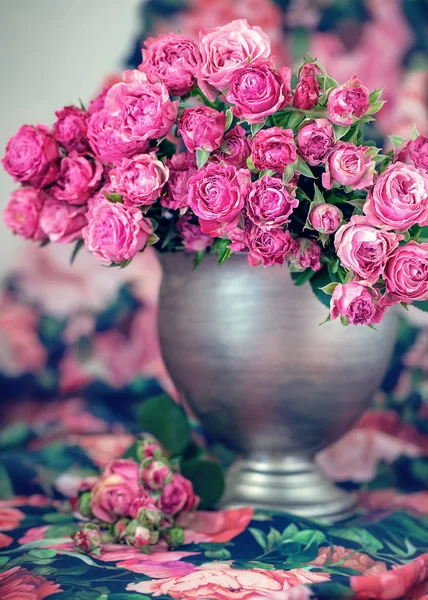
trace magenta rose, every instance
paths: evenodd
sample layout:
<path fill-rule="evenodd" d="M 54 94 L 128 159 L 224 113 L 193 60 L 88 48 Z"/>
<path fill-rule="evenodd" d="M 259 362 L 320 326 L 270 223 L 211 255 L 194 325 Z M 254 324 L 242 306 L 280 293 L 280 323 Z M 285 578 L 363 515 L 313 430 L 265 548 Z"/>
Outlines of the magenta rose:
<path fill-rule="evenodd" d="M 383 277 L 385 281 L 388 294 L 392 302 L 402 302 L 409 303 L 422 300 L 428 300 L 428 243 L 418 243 L 414 241 L 410 242 L 395 249 L 389 258 L 386 264 Z"/>
<path fill-rule="evenodd" d="M 84 204 L 90 197 L 100 186 L 103 173 L 103 165 L 97 160 L 92 159 L 83 155 L 79 155 L 76 151 L 72 151 L 65 157 L 61 160 L 60 169 L 57 180 L 50 190 L 57 200 L 61 200 L 71 204 Z"/>
<path fill-rule="evenodd" d="M 241 227 L 238 223 L 233 227 L 229 228 L 227 232 L 227 237 L 230 241 L 229 247 L 232 252 L 240 252 L 248 250 L 248 238 L 249 232 L 253 224 L 249 219 L 246 219 L 245 227 Z"/>
<path fill-rule="evenodd" d="M 283 173 L 286 167 L 295 161 L 297 157 L 293 131 L 290 129 L 283 130 L 278 127 L 273 127 L 268 129 L 264 129 L 258 132 L 254 137 L 252 143 L 252 160 L 255 168 L 261 171 L 266 170 L 271 170 L 279 173 Z"/>
<path fill-rule="evenodd" d="M 342 266 L 353 271 L 358 279 L 366 281 L 371 284 L 375 284 L 382 275 L 388 257 L 397 246 L 403 237 L 399 234 L 378 229 L 368 223 L 366 217 L 354 215 L 348 223 L 343 225 L 337 232 L 335 238 L 335 249 Z"/>
<path fill-rule="evenodd" d="M 105 105 L 105 100 L 108 90 L 113 86 L 109 85 L 105 85 L 95 98 L 92 99 L 88 107 L 87 112 L 90 117 L 95 113 L 100 111 L 104 109 Z"/>
<path fill-rule="evenodd" d="M 298 206 L 299 202 L 296 198 L 283 183 L 282 180 L 268 175 L 265 175 L 258 180 L 252 183 L 249 195 L 247 201 L 247 209 L 248 215 L 252 222 L 263 230 L 268 230 L 280 227 L 289 221 L 289 217 L 294 209 Z"/>
<path fill-rule="evenodd" d="M 226 118 L 225 114 L 207 106 L 200 106 L 195 108 L 188 108 L 184 109 L 178 121 L 177 128 L 177 133 L 181 136 L 186 147 L 191 153 L 197 150 L 203 150 L 211 152 L 217 149 L 221 144 L 226 122 Z"/>
<path fill-rule="evenodd" d="M 181 209 L 184 211 L 188 206 L 188 183 L 190 178 L 197 170 L 197 168 L 194 154 L 183 152 L 184 153 L 174 154 L 171 158 L 166 160 L 166 166 L 169 171 L 169 178 L 165 188 L 166 192 L 161 198 L 161 205 L 170 209 Z"/>
<path fill-rule="evenodd" d="M 258 59 L 266 59 L 270 57 L 271 47 L 269 38 L 259 26 L 251 27 L 245 19 L 238 19 L 224 26 L 202 31 L 200 35 L 199 49 L 201 53 L 202 61 L 199 80 L 203 90 L 206 91 L 203 84 L 207 83 L 217 89 L 222 91 L 229 87 L 230 78 L 236 69 L 251 63 Z"/>
<path fill-rule="evenodd" d="M 370 105 L 369 100 L 369 90 L 363 85 L 361 81 L 354 76 L 347 82 L 343 85 L 336 88 L 331 91 L 328 98 L 327 105 L 328 113 L 330 121 L 335 124 L 346 126 L 352 125 L 354 118 L 361 118 L 367 111 Z"/>
<path fill-rule="evenodd" d="M 199 498 L 195 495 L 192 484 L 191 482 L 180 474 L 174 474 L 170 483 L 165 487 L 161 496 L 158 501 L 159 508 L 167 515 L 176 515 L 181 512 L 186 513 L 196 508 L 199 502 Z"/>
<path fill-rule="evenodd" d="M 201 58 L 197 44 L 190 38 L 180 35 L 171 33 L 159 35 L 157 38 L 149 38 L 144 42 L 145 46 L 142 51 L 143 57 L 143 61 L 139 67 L 140 70 L 159 79 L 166 85 L 170 94 L 174 96 L 182 96 L 188 94 L 191 90 L 196 80 L 196 74 L 200 66 Z"/>
<path fill-rule="evenodd" d="M 104 262 L 120 263 L 133 257 L 145 247 L 148 239 L 153 232 L 150 220 L 143 217 L 141 210 L 134 208 L 126 209 L 122 204 L 109 202 L 101 192 L 89 202 L 87 215 L 88 225 L 81 231 L 87 249 Z"/>
<path fill-rule="evenodd" d="M 428 179 L 413 166 L 398 162 L 391 165 L 381 174 L 377 177 L 373 186 L 368 195 L 363 209 L 370 223 L 380 227 L 394 229 L 401 232 L 407 231 L 413 225 L 417 223 L 421 226 L 428 225 Z"/>
<path fill-rule="evenodd" d="M 246 168 L 247 159 L 251 154 L 251 147 L 245 131 L 239 124 L 225 134 L 221 148 L 220 148 L 210 156 L 210 161 L 221 162 L 235 166 L 237 169 Z"/>
<path fill-rule="evenodd" d="M 151 154 L 139 154 L 130 159 L 124 158 L 120 164 L 110 171 L 110 178 L 112 189 L 123 197 L 125 207 L 132 206 L 144 206 L 153 204 L 160 195 L 169 175 L 169 169 L 158 159 L 153 151 Z"/>
<path fill-rule="evenodd" d="M 162 138 L 168 134 L 171 128 L 175 123 L 178 109 L 179 101 L 171 102 L 167 87 L 160 81 L 152 78 L 137 70 L 128 70 L 123 73 L 123 81 L 114 85 L 109 89 L 105 101 L 105 108 L 114 116 L 119 116 L 120 133 L 127 141 L 140 143 L 146 140 Z"/>
<path fill-rule="evenodd" d="M 290 84 L 291 78 L 291 68 L 283 67 L 277 71 L 273 68 L 272 63 L 266 60 L 257 60 L 236 70 L 230 77 L 229 90 L 226 95 L 228 102 L 232 104 L 232 111 L 235 116 L 241 119 L 245 119 L 250 124 L 262 122 L 268 116 L 280 110 L 292 101 L 292 96 Z"/>
<path fill-rule="evenodd" d="M 378 297 L 375 291 L 355 282 L 351 282 L 344 284 L 338 284 L 333 292 L 330 305 L 330 313 L 332 320 L 342 317 L 347 318 L 350 325 L 367 325 L 379 323 L 384 314 L 385 309 L 380 307 L 378 303 Z"/>
<path fill-rule="evenodd" d="M 6 149 L 6 153 L 2 161 L 4 169 L 17 181 L 39 188 L 49 185 L 56 177 L 58 171 L 59 151 L 57 143 L 49 132 L 49 128 L 43 125 L 34 126 L 24 125 L 19 130 L 8 142 Z"/>
<path fill-rule="evenodd" d="M 47 196 L 40 214 L 40 227 L 46 238 L 55 243 L 68 243 L 81 238 L 82 229 L 87 223 L 85 214 L 87 209 L 87 206 L 74 206 Z"/>
<path fill-rule="evenodd" d="M 124 459 L 120 459 L 114 461 L 108 466 L 91 491 L 91 509 L 94 516 L 102 521 L 113 523 L 118 519 L 124 517 L 128 517 L 130 513 L 130 508 L 134 499 L 140 496 L 142 492 L 139 480 L 139 465 L 133 461 Z"/>
<path fill-rule="evenodd" d="M 191 217 L 188 215 L 184 215 L 177 220 L 177 228 L 181 236 L 185 250 L 191 252 L 204 252 L 214 241 L 212 237 L 202 232 L 200 225 L 191 223 Z"/>
<path fill-rule="evenodd" d="M 354 189 L 364 189 L 372 185 L 375 171 L 375 163 L 372 158 L 368 153 L 369 147 L 361 146 L 357 146 L 348 142 L 340 142 L 333 147 L 328 155 L 325 165 L 326 171 L 322 175 L 322 184 L 327 189 L 332 189 L 334 181 L 343 186 L 348 186 Z"/>
<path fill-rule="evenodd" d="M 328 119 L 316 119 L 307 125 L 303 126 L 298 133 L 297 138 L 297 142 L 299 153 L 306 162 L 311 166 L 317 166 L 323 163 L 334 144 L 334 137 L 332 125 Z"/>
<path fill-rule="evenodd" d="M 3 218 L 6 225 L 13 233 L 22 237 L 35 241 L 41 241 L 47 238 L 40 227 L 40 216 L 45 196 L 44 192 L 31 187 L 23 187 L 14 191 L 7 203 L 3 213 Z"/>
<path fill-rule="evenodd" d="M 321 269 L 320 257 L 321 255 L 321 249 L 316 241 L 305 238 L 299 238 L 297 241 L 297 250 L 293 259 L 294 270 L 304 270 L 309 268 L 316 272 Z"/>
<path fill-rule="evenodd" d="M 82 110 L 74 106 L 68 106 L 60 111 L 56 112 L 57 119 L 53 127 L 53 136 L 62 147 L 68 152 L 74 150 L 81 153 L 89 151 L 89 145 L 87 137 L 87 114 Z"/>
<path fill-rule="evenodd" d="M 171 480 L 172 476 L 172 472 L 170 468 L 165 462 L 158 460 L 153 460 L 149 465 L 144 468 L 142 476 L 144 484 L 148 488 L 152 490 L 162 490 Z"/>
<path fill-rule="evenodd" d="M 308 216 L 308 220 L 313 229 L 325 235 L 330 235 L 336 232 L 343 218 L 343 213 L 337 206 L 325 203 L 321 203 L 312 208 Z"/>
<path fill-rule="evenodd" d="M 265 231 L 254 225 L 250 230 L 247 237 L 248 249 L 249 247 L 248 261 L 251 266 L 257 266 L 261 263 L 263 266 L 278 265 L 283 265 L 286 259 L 296 252 L 296 243 L 288 231 L 284 231 L 280 229 Z"/>
<path fill-rule="evenodd" d="M 210 163 L 197 171 L 189 180 L 189 205 L 199 219 L 203 233 L 209 233 L 215 235 L 222 224 L 230 223 L 236 219 L 243 207 L 248 191 L 250 180 L 249 172 L 245 170 L 237 170 L 234 166 Z"/>
<path fill-rule="evenodd" d="M 408 143 L 408 151 L 410 159 L 411 159 L 416 167 L 426 172 L 428 171 L 428 136 L 419 135 L 416 139 Z"/>
<path fill-rule="evenodd" d="M 106 163 L 118 164 L 126 157 L 131 157 L 137 153 L 143 153 L 148 149 L 148 144 L 147 140 L 122 135 L 121 131 L 122 127 L 122 122 L 119 116 L 113 116 L 106 109 L 99 112 L 95 112 L 89 119 L 87 133 L 89 142 L 93 152 L 98 159 Z"/>
<path fill-rule="evenodd" d="M 320 73 L 320 69 L 315 65 L 311 63 L 307 63 L 299 70 L 299 80 L 296 86 L 293 101 L 294 106 L 302 110 L 310 110 L 317 105 L 320 94 L 320 90 L 316 75 Z"/>

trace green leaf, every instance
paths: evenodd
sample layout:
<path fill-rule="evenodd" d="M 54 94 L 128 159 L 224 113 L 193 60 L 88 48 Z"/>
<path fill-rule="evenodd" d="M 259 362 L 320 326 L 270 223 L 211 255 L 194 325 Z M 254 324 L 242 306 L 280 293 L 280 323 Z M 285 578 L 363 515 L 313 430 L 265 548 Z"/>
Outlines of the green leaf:
<path fill-rule="evenodd" d="M 72 521 L 72 517 L 70 513 L 47 513 L 42 516 L 43 521 L 50 523 L 58 524 L 59 523 L 69 523 Z"/>
<path fill-rule="evenodd" d="M 318 545 L 325 541 L 326 537 L 322 531 L 309 529 L 300 531 L 293 536 L 293 541 L 298 542 L 303 545 L 308 547 L 313 544 Z"/>
<path fill-rule="evenodd" d="M 271 527 L 267 537 L 268 550 L 271 551 L 271 550 L 276 548 L 281 542 L 282 538 L 281 533 L 277 530 Z"/>
<path fill-rule="evenodd" d="M 15 495 L 12 483 L 8 473 L 6 469 L 3 465 L 0 465 L 0 499 L 6 500 L 11 498 Z"/>
<path fill-rule="evenodd" d="M 296 524 L 292 523 L 286 527 L 284 530 L 281 535 L 281 539 L 284 540 L 291 539 L 297 534 L 299 530 Z"/>
<path fill-rule="evenodd" d="M 252 137 L 253 137 L 263 128 L 265 124 L 265 119 L 263 122 L 259 123 L 254 123 L 250 125 L 251 133 Z"/>
<path fill-rule="evenodd" d="M 367 529 L 361 528 L 344 528 L 342 529 L 334 529 L 330 532 L 335 536 L 354 542 L 361 546 L 366 551 L 375 554 L 384 547 L 383 543 L 371 534 Z"/>
<path fill-rule="evenodd" d="M 288 129 L 297 130 L 301 123 L 305 120 L 306 116 L 302 113 L 298 111 L 290 111 L 280 120 L 279 125 L 282 129 Z"/>
<path fill-rule="evenodd" d="M 322 288 L 332 282 L 329 275 L 328 268 L 324 267 L 316 273 L 314 277 L 310 281 L 311 286 L 314 293 L 320 301 L 325 306 L 329 308 L 330 306 L 330 297 L 326 293 L 322 291 Z"/>
<path fill-rule="evenodd" d="M 333 125 L 335 140 L 337 141 L 339 140 L 347 134 L 350 129 L 350 126 L 346 126 L 340 125 L 334 124 L 336 125 Z"/>
<path fill-rule="evenodd" d="M 262 530 L 255 528 L 248 528 L 248 530 L 253 536 L 262 549 L 265 550 L 267 549 L 267 544 L 268 544 L 266 535 Z"/>
<path fill-rule="evenodd" d="M 182 453 L 190 443 L 191 432 L 191 428 L 184 410 L 167 394 L 163 394 L 155 397 L 150 398 L 142 402 L 138 410 L 138 419 L 143 431 L 152 434 L 165 448 L 172 456 L 174 456 Z"/>
<path fill-rule="evenodd" d="M 194 264 L 194 269 L 200 264 L 205 255 L 205 251 L 198 251 L 195 253 Z"/>
<path fill-rule="evenodd" d="M 393 135 L 389 136 L 388 136 L 390 140 L 394 147 L 399 147 L 406 141 L 404 137 L 400 136 Z"/>
<path fill-rule="evenodd" d="M 332 600 L 350 600 L 356 597 L 355 595 L 355 591 L 347 585 L 344 585 L 340 583 L 326 581 L 319 584 L 310 584 L 311 595 L 314 599 L 316 598 Z"/>
<path fill-rule="evenodd" d="M 415 124 L 414 124 L 411 135 L 412 142 L 413 141 L 418 138 L 420 134 Z"/>
<path fill-rule="evenodd" d="M 314 195 L 313 202 L 317 205 L 325 203 L 325 199 L 322 193 L 316 184 L 314 184 Z"/>
<path fill-rule="evenodd" d="M 366 201 L 365 199 L 356 198 L 351 200 L 350 200 L 346 203 L 357 208 L 362 212 Z"/>
<path fill-rule="evenodd" d="M 282 182 L 283 180 L 284 185 L 287 185 L 294 175 L 293 164 L 289 164 L 284 170 L 282 177 Z"/>
<path fill-rule="evenodd" d="M 29 435 L 29 428 L 25 423 L 21 422 L 17 422 L 13 424 L 8 426 L 0 431 L 0 448 L 2 449 L 19 445 L 26 441 Z"/>
<path fill-rule="evenodd" d="M 84 241 L 83 239 L 79 239 L 76 243 L 70 257 L 70 265 L 74 265 L 73 264 L 80 250 L 84 245 Z"/>
<path fill-rule="evenodd" d="M 258 173 L 258 171 L 255 167 L 253 163 L 252 158 L 250 155 L 247 159 L 246 163 L 249 170 L 253 173 Z"/>
<path fill-rule="evenodd" d="M 234 116 L 231 109 L 228 109 L 225 114 L 226 114 L 226 116 L 225 131 L 227 131 L 229 129 L 233 121 Z"/>
<path fill-rule="evenodd" d="M 315 178 L 315 177 L 310 168 L 304 160 L 299 156 L 297 159 L 297 161 L 292 164 L 293 170 L 307 177 L 311 178 Z"/>
<path fill-rule="evenodd" d="M 370 104 L 377 102 L 382 94 L 383 90 L 383 88 L 381 89 L 377 89 L 372 92 L 369 96 L 369 100 Z"/>
<path fill-rule="evenodd" d="M 113 203 L 121 203 L 123 200 L 123 196 L 117 193 L 113 192 L 112 193 L 104 192 L 104 194 L 107 199 L 108 200 Z"/>
<path fill-rule="evenodd" d="M 9 562 L 10 558 L 9 556 L 0 556 L 0 567 L 3 566 Z"/>
<path fill-rule="evenodd" d="M 42 559 L 47 559 L 55 557 L 57 553 L 54 550 L 50 549 L 31 549 L 28 554 L 37 558 Z"/>
<path fill-rule="evenodd" d="M 302 272 L 297 272 L 291 273 L 291 276 L 293 281 L 296 286 L 300 286 L 305 284 L 306 283 L 315 275 L 315 271 L 311 269 L 306 269 Z"/>
<path fill-rule="evenodd" d="M 224 548 L 221 549 L 212 551 L 213 550 L 208 550 L 204 553 L 207 558 L 218 560 L 227 560 L 231 558 L 231 552 Z"/>
<path fill-rule="evenodd" d="M 417 301 L 412 303 L 412 305 L 424 312 L 428 312 L 428 301 Z"/>
<path fill-rule="evenodd" d="M 378 101 L 371 104 L 371 105 L 367 111 L 366 115 L 372 115 L 377 113 L 378 112 L 379 112 L 386 102 L 387 101 Z"/>
<path fill-rule="evenodd" d="M 205 459 L 193 459 L 181 463 L 181 473 L 192 482 L 195 492 L 201 499 L 201 508 L 214 508 L 222 496 L 224 489 L 224 475 L 222 467 L 218 463 Z"/>
<path fill-rule="evenodd" d="M 209 151 L 202 150 L 198 149 L 197 151 L 196 149 L 197 166 L 199 170 L 200 169 L 204 166 L 207 161 L 209 157 Z"/>
<path fill-rule="evenodd" d="M 325 294 L 332 295 L 335 289 L 339 283 L 337 282 L 332 282 L 327 285 L 319 289 L 325 293 Z"/>

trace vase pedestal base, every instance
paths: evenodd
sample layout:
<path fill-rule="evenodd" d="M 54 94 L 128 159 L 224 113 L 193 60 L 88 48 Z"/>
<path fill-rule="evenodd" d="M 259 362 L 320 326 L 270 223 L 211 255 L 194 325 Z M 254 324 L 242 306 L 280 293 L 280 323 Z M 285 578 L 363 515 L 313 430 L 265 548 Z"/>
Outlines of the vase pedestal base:
<path fill-rule="evenodd" d="M 228 471 L 226 479 L 226 489 L 222 502 L 222 507 L 227 508 L 247 506 L 275 511 L 287 512 L 295 515 L 328 523 L 332 523 L 348 519 L 355 514 L 358 504 L 357 498 L 354 494 L 343 491 L 327 479 L 316 465 L 310 461 L 299 457 L 271 458 L 258 457 L 237 460 Z"/>

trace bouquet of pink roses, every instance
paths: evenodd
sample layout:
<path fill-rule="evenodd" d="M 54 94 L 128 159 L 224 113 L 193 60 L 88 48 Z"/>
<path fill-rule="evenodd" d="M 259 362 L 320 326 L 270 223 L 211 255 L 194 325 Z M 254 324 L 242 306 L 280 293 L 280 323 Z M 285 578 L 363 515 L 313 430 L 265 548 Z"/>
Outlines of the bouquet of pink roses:
<path fill-rule="evenodd" d="M 428 297 L 428 214 L 428 139 L 415 131 L 410 142 L 392 135 L 391 141 L 397 148 L 384 154 L 371 140 L 364 140 L 364 129 L 383 105 L 380 89 L 371 92 L 355 77 L 340 86 L 312 57 L 305 57 L 295 76 L 289 67 L 275 68 L 268 36 L 242 19 L 201 33 L 198 42 L 173 33 L 146 40 L 140 69 L 124 72 L 122 81 L 104 90 L 87 108 L 67 107 L 58 112 L 54 127 L 24 125 L 9 142 L 2 165 L 23 186 L 12 194 L 3 217 L 13 232 L 38 242 L 75 242 L 74 254 L 83 244 L 105 264 L 123 266 L 151 243 L 161 252 L 194 251 L 197 265 L 207 252 L 218 254 L 220 264 L 235 252 L 246 252 L 251 266 L 288 265 L 297 286 L 309 281 L 316 295 L 329 307 L 332 320 L 340 317 L 344 324 L 372 324 L 380 321 L 388 305 L 414 303 L 426 309 Z"/>

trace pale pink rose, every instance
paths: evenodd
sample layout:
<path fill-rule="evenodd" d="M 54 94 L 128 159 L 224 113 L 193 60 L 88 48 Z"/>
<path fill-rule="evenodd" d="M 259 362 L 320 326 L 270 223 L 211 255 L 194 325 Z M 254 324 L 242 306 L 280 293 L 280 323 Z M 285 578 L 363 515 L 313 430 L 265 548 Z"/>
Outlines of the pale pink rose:
<path fill-rule="evenodd" d="M 379 323 L 383 316 L 385 309 L 379 306 L 376 292 L 356 282 L 352 282 L 344 284 L 338 284 L 335 289 L 331 298 L 330 311 L 332 321 L 340 317 L 346 317 L 350 325 L 366 325 Z"/>
<path fill-rule="evenodd" d="M 332 148 L 327 157 L 325 165 L 326 171 L 322 175 L 322 184 L 328 190 L 332 188 L 335 181 L 341 186 L 348 186 L 355 190 L 364 189 L 370 187 L 373 183 L 373 179 L 375 171 L 375 163 L 372 157 L 367 153 L 370 147 L 358 146 L 348 142 L 340 142 Z"/>
<path fill-rule="evenodd" d="M 13 538 L 5 534 L 1 533 L 0 534 L 0 549 L 6 548 L 7 547 L 14 541 Z"/>
<path fill-rule="evenodd" d="M 53 127 L 53 136 L 62 147 L 68 152 L 74 150 L 80 153 L 83 153 L 89 150 L 89 146 L 87 136 L 87 114 L 82 110 L 74 106 L 67 106 L 56 114 L 57 119 Z"/>
<path fill-rule="evenodd" d="M 373 188 L 369 192 L 364 208 L 364 212 L 367 216 L 370 223 L 377 226 L 394 229 L 400 232 L 406 231 L 416 223 L 423 226 L 428 224 L 428 179 L 414 167 L 397 162 L 388 167 L 385 171 L 376 178 Z"/>
<path fill-rule="evenodd" d="M 148 144 L 147 140 L 143 138 L 125 136 L 121 133 L 122 129 L 122 122 L 120 116 L 116 115 L 112 115 L 109 111 L 104 109 L 98 112 L 94 112 L 91 116 L 88 122 L 88 129 L 87 134 L 90 145 L 96 157 L 103 162 L 115 164 L 120 163 L 124 157 L 131 157 L 137 153 L 143 153 L 147 150 Z"/>
<path fill-rule="evenodd" d="M 294 141 L 294 132 L 290 129 L 281 129 L 278 127 L 273 127 L 268 129 L 264 129 L 258 132 L 254 137 L 252 141 L 252 160 L 255 168 L 261 171 L 266 170 L 271 170 L 279 173 L 283 173 L 286 167 L 297 159 L 296 147 Z"/>
<path fill-rule="evenodd" d="M 310 110 L 317 105 L 320 94 L 320 90 L 316 75 L 322 71 L 315 65 L 307 62 L 299 71 L 299 80 L 296 86 L 292 105 L 302 110 Z"/>
<path fill-rule="evenodd" d="M 89 202 L 87 215 L 88 225 L 82 229 L 82 235 L 87 249 L 103 262 L 110 262 L 119 263 L 131 259 L 144 248 L 149 237 L 153 232 L 150 220 L 144 217 L 141 211 L 137 208 L 126 209 L 122 204 L 109 202 L 101 192 Z"/>
<path fill-rule="evenodd" d="M 428 172 L 428 137 L 423 135 L 419 135 L 415 140 L 409 142 L 408 149 L 409 157 L 413 162 L 415 166 L 423 171 Z"/>
<path fill-rule="evenodd" d="M 204 252 L 214 241 L 212 237 L 202 232 L 200 226 L 197 224 L 191 223 L 191 216 L 185 215 L 178 219 L 177 224 L 177 228 L 181 236 L 185 250 L 191 252 Z"/>
<path fill-rule="evenodd" d="M 289 232 L 281 229 L 274 229 L 270 231 L 265 231 L 254 225 L 250 230 L 248 234 L 247 241 L 249 249 L 248 259 L 250 266 L 256 266 L 260 264 L 264 266 L 277 265 L 283 265 L 286 260 L 296 251 L 296 243 L 291 236 Z"/>
<path fill-rule="evenodd" d="M 191 38 L 170 33 L 168 34 L 162 34 L 155 38 L 148 38 L 144 43 L 145 47 L 142 51 L 143 57 L 143 62 L 139 65 L 139 70 L 156 77 L 166 85 L 170 94 L 174 96 L 182 96 L 190 92 L 196 80 L 196 74 L 201 62 L 201 56 L 197 45 Z"/>
<path fill-rule="evenodd" d="M 68 155 L 61 160 L 59 173 L 54 185 L 50 188 L 50 193 L 58 200 L 64 201 L 70 204 L 84 204 L 90 197 L 101 185 L 101 181 L 103 173 L 103 165 L 98 161 L 79 154 L 75 151 L 71 151 Z"/>
<path fill-rule="evenodd" d="M 299 153 L 306 162 L 311 166 L 318 166 L 324 162 L 334 143 L 334 137 L 332 125 L 328 119 L 317 119 L 306 125 L 303 126 L 298 133 L 297 138 L 297 142 Z"/>
<path fill-rule="evenodd" d="M 263 59 L 257 60 L 234 71 L 230 78 L 228 91 L 225 96 L 232 107 L 232 111 L 235 116 L 246 121 L 251 124 L 261 122 L 270 115 L 280 110 L 292 101 L 292 94 L 290 85 L 291 79 L 291 68 L 282 66 L 278 71 L 274 69 L 271 62 Z"/>
<path fill-rule="evenodd" d="M 119 475 L 123 478 L 132 482 L 135 482 L 139 480 L 139 467 L 138 463 L 130 459 L 117 458 L 110 463 L 106 466 L 103 472 L 103 476 Z"/>
<path fill-rule="evenodd" d="M 325 203 L 322 203 L 315 206 L 310 212 L 308 216 L 308 220 L 313 229 L 323 234 L 328 235 L 335 233 L 343 219 L 343 213 L 337 206 Z"/>
<path fill-rule="evenodd" d="M 271 598 L 273 594 L 287 591 L 291 588 L 303 584 L 318 583 L 330 580 L 330 575 L 325 573 L 316 573 L 301 568 L 288 570 L 242 569 L 234 569 L 231 565 L 223 563 L 200 565 L 188 574 L 136 583 L 128 584 L 127 590 L 144 594 L 150 594 L 154 597 L 167 595 L 178 600 L 200 600 L 208 598 L 212 600 L 229 600 L 233 598 L 237 600 L 253 600 L 261 595 Z"/>
<path fill-rule="evenodd" d="M 349 222 L 340 227 L 335 236 L 335 249 L 342 266 L 353 271 L 358 280 L 363 280 L 374 285 L 382 275 L 387 260 L 392 251 L 397 247 L 403 236 L 394 232 L 388 232 L 378 229 L 367 222 L 367 217 L 354 215 Z"/>
<path fill-rule="evenodd" d="M 10 531 L 15 529 L 19 527 L 21 522 L 25 518 L 25 514 L 17 508 L 11 508 L 5 507 L 0 509 L 0 531 Z"/>
<path fill-rule="evenodd" d="M 170 209 L 186 209 L 188 206 L 188 185 L 189 179 L 197 170 L 195 155 L 187 152 L 175 154 L 165 162 L 169 172 L 169 177 L 168 182 L 165 188 L 166 192 L 161 198 L 161 205 Z"/>
<path fill-rule="evenodd" d="M 428 300 L 428 243 L 418 243 L 414 241 L 410 242 L 397 248 L 390 256 L 386 264 L 383 277 L 385 281 L 388 295 L 392 302 L 402 302 L 409 303 L 420 300 Z"/>
<path fill-rule="evenodd" d="M 294 209 L 298 206 L 299 202 L 293 193 L 283 184 L 282 180 L 265 174 L 264 176 L 252 183 L 247 200 L 247 206 L 248 216 L 255 225 L 266 231 L 280 227 L 289 221 L 289 218 Z"/>
<path fill-rule="evenodd" d="M 173 475 L 171 469 L 165 462 L 157 460 L 153 460 L 150 465 L 146 466 L 143 470 L 142 477 L 144 483 L 147 488 L 154 490 L 161 490 L 170 482 Z"/>
<path fill-rule="evenodd" d="M 323 567 L 327 565 L 332 565 L 340 563 L 340 567 L 352 569 L 359 572 L 364 575 L 371 576 L 386 572 L 387 568 L 385 563 L 381 561 L 376 561 L 366 554 L 358 552 L 351 548 L 346 548 L 342 546 L 333 545 L 332 547 L 328 546 L 319 547 L 317 558 L 308 563 L 318 567 Z"/>
<path fill-rule="evenodd" d="M 142 495 L 142 491 L 139 480 L 139 467 L 136 463 L 123 459 L 115 461 L 108 466 L 91 491 L 91 509 L 94 516 L 102 521 L 113 523 L 119 518 L 125 517 L 129 516 L 130 507 L 134 499 Z"/>
<path fill-rule="evenodd" d="M 184 528 L 185 544 L 193 543 L 210 542 L 221 543 L 228 542 L 246 530 L 253 517 L 254 509 L 250 508 L 239 508 L 219 511 L 209 512 L 199 510 L 180 517 L 178 524 Z"/>
<path fill-rule="evenodd" d="M 251 153 L 251 148 L 249 138 L 247 138 L 245 130 L 239 125 L 238 125 L 228 131 L 224 137 L 222 145 L 219 149 L 210 156 L 210 161 L 221 162 L 235 166 L 237 169 L 246 168 L 247 159 Z"/>
<path fill-rule="evenodd" d="M 177 472 L 172 476 L 172 480 L 164 488 L 158 502 L 158 508 L 168 515 L 176 515 L 181 512 L 186 513 L 196 509 L 199 502 L 199 497 L 195 495 L 192 483 L 187 479 Z"/>
<path fill-rule="evenodd" d="M 106 95 L 105 107 L 112 115 L 119 116 L 120 134 L 130 142 L 136 141 L 139 143 L 145 140 L 162 138 L 167 135 L 176 120 L 179 102 L 170 100 L 167 87 L 161 82 L 155 78 L 150 77 L 144 73 L 137 70 L 128 70 L 123 73 L 123 81 L 112 86 Z"/>
<path fill-rule="evenodd" d="M 141 206 L 145 206 L 153 204 L 160 195 L 169 175 L 169 169 L 159 160 L 157 160 L 156 154 L 153 152 L 149 154 L 139 154 L 130 159 L 124 158 L 120 164 L 109 172 L 111 185 L 114 191 L 123 196 L 124 207 Z"/>
<path fill-rule="evenodd" d="M 292 261 L 295 268 L 306 270 L 308 267 L 314 271 L 317 271 L 321 269 L 320 257 L 321 255 L 321 248 L 316 241 L 305 238 L 299 238 L 295 241 L 299 244 Z"/>
<path fill-rule="evenodd" d="M 202 60 L 199 80 L 204 90 L 203 82 L 206 82 L 218 90 L 224 91 L 229 85 L 230 79 L 235 70 L 253 62 L 258 59 L 266 59 L 270 57 L 271 47 L 269 38 L 259 26 L 251 27 L 245 19 L 238 19 L 223 26 L 201 31 L 199 44 Z"/>
<path fill-rule="evenodd" d="M 41 241 L 47 238 L 40 227 L 40 215 L 45 197 L 45 193 L 32 187 L 22 187 L 13 192 L 6 205 L 3 214 L 3 219 L 7 227 L 15 234 L 34 241 Z"/>
<path fill-rule="evenodd" d="M 401 494 L 394 488 L 390 489 L 374 490 L 360 490 L 358 494 L 361 505 L 367 512 L 398 510 L 407 510 L 422 514 L 428 514 L 428 491 L 422 491 L 418 492 Z"/>
<path fill-rule="evenodd" d="M 212 233 L 214 236 L 223 223 L 230 223 L 236 219 L 244 206 L 245 199 L 247 195 L 250 181 L 249 171 L 239 170 L 230 165 L 221 165 L 210 163 L 197 171 L 189 180 L 189 193 L 188 202 L 195 215 L 199 217 L 201 228 L 204 233 Z"/>
<path fill-rule="evenodd" d="M 37 188 L 43 187 L 49 185 L 56 177 L 58 171 L 59 151 L 58 145 L 50 133 L 48 127 L 43 125 L 32 126 L 30 125 L 24 125 L 19 130 L 8 142 L 6 149 L 6 153 L 2 161 L 4 169 L 12 176 L 14 180 L 23 183 L 29 184 Z"/>
<path fill-rule="evenodd" d="M 45 235 L 51 242 L 58 243 L 68 243 L 81 238 L 81 233 L 83 228 L 87 223 L 85 214 L 88 207 L 85 206 L 73 206 L 51 197 L 47 197 L 44 203 L 41 211 L 39 224 L 41 229 Z"/>
<path fill-rule="evenodd" d="M 334 89 L 329 94 L 327 105 L 329 118 L 332 123 L 348 126 L 353 124 L 355 118 L 358 119 L 365 115 L 369 107 L 369 91 L 355 75 L 345 84 Z"/>
<path fill-rule="evenodd" d="M 211 152 L 220 147 L 222 140 L 226 122 L 226 118 L 225 114 L 207 106 L 200 106 L 195 108 L 185 108 L 182 113 L 178 121 L 177 128 L 177 132 L 181 136 L 186 147 L 191 153 L 197 150 L 203 150 Z"/>
<path fill-rule="evenodd" d="M 15 566 L 0 573 L 0 597 L 4 600 L 43 600 L 49 596 L 56 595 L 62 591 L 60 584 L 56 584 L 49 580 L 32 572 L 21 566 Z"/>

